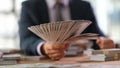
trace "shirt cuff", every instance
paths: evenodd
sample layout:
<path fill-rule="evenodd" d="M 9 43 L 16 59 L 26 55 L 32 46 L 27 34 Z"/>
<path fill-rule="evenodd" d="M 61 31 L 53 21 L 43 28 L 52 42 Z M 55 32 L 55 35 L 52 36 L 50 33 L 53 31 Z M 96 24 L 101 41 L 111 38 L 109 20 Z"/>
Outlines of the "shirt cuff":
<path fill-rule="evenodd" d="M 41 51 L 42 46 L 44 43 L 45 42 L 40 42 L 37 47 L 37 51 L 38 55 L 43 56 L 44 56 Z"/>

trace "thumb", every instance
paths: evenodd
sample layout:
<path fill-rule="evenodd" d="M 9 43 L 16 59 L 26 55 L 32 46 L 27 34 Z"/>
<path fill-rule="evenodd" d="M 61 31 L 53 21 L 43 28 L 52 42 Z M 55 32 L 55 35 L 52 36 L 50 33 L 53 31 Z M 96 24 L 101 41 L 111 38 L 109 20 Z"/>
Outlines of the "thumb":
<path fill-rule="evenodd" d="M 103 42 L 100 40 L 104 40 L 104 37 L 99 37 L 96 42 L 97 44 L 101 44 Z"/>

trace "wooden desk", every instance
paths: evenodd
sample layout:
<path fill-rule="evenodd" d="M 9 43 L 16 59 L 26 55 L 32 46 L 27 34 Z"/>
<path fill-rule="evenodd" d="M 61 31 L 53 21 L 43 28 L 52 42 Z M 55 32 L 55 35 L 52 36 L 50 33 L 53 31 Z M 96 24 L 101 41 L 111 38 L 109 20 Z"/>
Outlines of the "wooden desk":
<path fill-rule="evenodd" d="M 95 61 L 91 61 L 90 62 L 89 57 L 85 56 L 78 56 L 74 57 L 65 57 L 61 59 L 58 61 L 53 61 L 49 59 L 45 58 L 43 58 L 39 60 L 27 60 L 18 62 L 18 64 L 23 64 L 30 63 L 28 64 L 37 63 L 53 63 L 62 64 L 60 63 L 65 64 L 79 64 L 77 63 L 82 64 L 101 64 L 114 65 L 120 65 L 120 61 L 103 61 L 105 62 L 100 61 L 96 62 Z M 32 61 L 32 62 L 31 63 L 31 61 Z"/>
<path fill-rule="evenodd" d="M 69 68 L 67 67 L 76 68 L 120 68 L 120 61 L 113 61 L 99 62 L 91 62 L 89 61 L 89 57 L 85 56 L 78 56 L 76 57 L 67 57 L 60 59 L 62 60 L 57 61 L 53 61 L 49 59 L 43 58 L 39 60 L 33 61 L 34 60 L 29 60 L 19 61 L 17 65 L 2 66 L 0 67 L 7 68 L 24 68 L 22 67 L 26 68 L 30 68 L 29 67 L 31 68 L 34 67 L 32 68 L 36 67 L 40 67 L 38 68 L 44 67 L 51 68 L 49 67 L 58 68 L 64 68 L 62 67 L 67 68 L 65 67 Z"/>
<path fill-rule="evenodd" d="M 74 57 L 65 57 L 61 59 L 58 61 L 53 61 L 47 58 L 42 58 L 39 60 L 24 60 L 18 61 L 18 64 L 14 65 L 8 65 L 0 66 L 0 68 L 3 68 L 1 67 L 6 68 L 24 68 L 22 67 L 26 68 L 24 67 L 28 68 L 29 67 L 31 68 L 34 67 L 32 68 L 37 67 L 48 67 L 46 68 L 54 67 L 55 68 L 55 67 L 59 68 L 63 68 L 64 67 L 65 68 L 65 66 L 68 68 L 68 67 L 75 68 L 108 68 L 106 67 L 111 68 L 120 68 L 120 61 L 113 61 L 99 62 L 95 62 L 89 61 L 89 57 L 87 56 L 78 56 Z M 8 52 L 9 53 L 19 53 L 21 52 L 14 50 L 16 51 Z"/>

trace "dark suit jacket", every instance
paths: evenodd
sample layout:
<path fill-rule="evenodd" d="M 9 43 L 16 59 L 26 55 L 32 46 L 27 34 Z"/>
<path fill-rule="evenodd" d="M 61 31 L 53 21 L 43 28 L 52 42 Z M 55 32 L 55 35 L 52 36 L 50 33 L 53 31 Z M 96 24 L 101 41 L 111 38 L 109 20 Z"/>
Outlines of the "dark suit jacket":
<path fill-rule="evenodd" d="M 23 52 L 28 55 L 37 55 L 37 51 L 36 50 L 38 43 L 39 43 L 44 40 L 41 39 L 37 36 L 28 30 L 27 28 L 30 26 L 46 23 L 50 22 L 49 17 L 47 4 L 46 4 L 45 0 L 29 0 L 27 1 L 26 1 L 22 3 L 22 7 L 21 14 L 19 22 L 19 26 L 20 42 L 20 46 Z M 93 11 L 89 3 L 87 2 L 86 2 L 79 0 L 70 0 L 69 7 L 70 5 L 70 11 L 72 20 L 91 20 L 93 23 L 82 33 L 97 33 L 103 36 L 103 34 L 98 27 L 97 23 L 96 22 L 95 15 L 94 17 Z M 93 47 L 94 49 L 98 49 L 100 48 L 96 45 L 94 45 Z"/>

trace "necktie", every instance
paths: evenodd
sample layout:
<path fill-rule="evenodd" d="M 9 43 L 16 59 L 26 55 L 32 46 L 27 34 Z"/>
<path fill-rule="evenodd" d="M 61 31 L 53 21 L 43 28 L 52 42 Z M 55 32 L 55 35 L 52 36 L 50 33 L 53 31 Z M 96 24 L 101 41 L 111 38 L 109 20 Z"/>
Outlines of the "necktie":
<path fill-rule="evenodd" d="M 56 0 L 55 8 L 56 12 L 56 21 L 62 21 L 63 20 L 62 11 L 62 10 L 64 6 L 61 2 Z"/>

